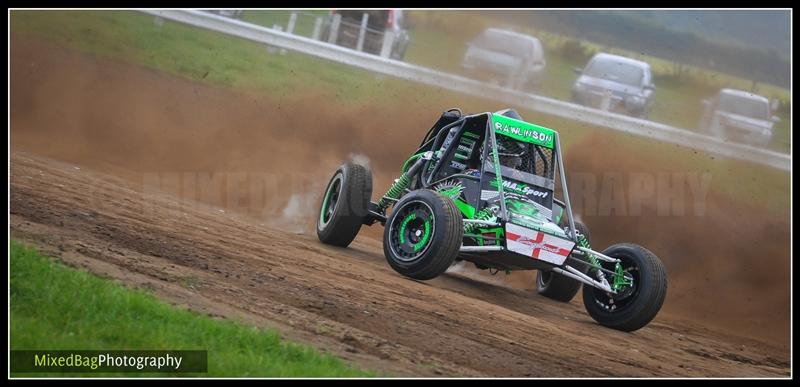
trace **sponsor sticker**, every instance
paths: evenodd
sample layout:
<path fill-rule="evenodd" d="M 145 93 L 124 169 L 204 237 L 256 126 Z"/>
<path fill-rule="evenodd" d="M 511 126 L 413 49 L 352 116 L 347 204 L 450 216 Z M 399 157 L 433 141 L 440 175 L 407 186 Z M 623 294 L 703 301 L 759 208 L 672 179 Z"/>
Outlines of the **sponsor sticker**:
<path fill-rule="evenodd" d="M 545 198 L 548 196 L 549 192 L 544 191 L 540 191 L 530 187 L 524 184 L 515 182 L 508 180 L 503 180 L 503 189 L 511 192 L 526 196 L 529 196 Z M 490 186 L 497 189 L 498 185 L 497 181 L 491 181 Z"/>
<path fill-rule="evenodd" d="M 507 117 L 497 114 L 492 114 L 492 120 L 495 132 L 518 140 L 539 145 L 553 149 L 554 147 L 554 136 L 555 132 L 551 129 Z"/>

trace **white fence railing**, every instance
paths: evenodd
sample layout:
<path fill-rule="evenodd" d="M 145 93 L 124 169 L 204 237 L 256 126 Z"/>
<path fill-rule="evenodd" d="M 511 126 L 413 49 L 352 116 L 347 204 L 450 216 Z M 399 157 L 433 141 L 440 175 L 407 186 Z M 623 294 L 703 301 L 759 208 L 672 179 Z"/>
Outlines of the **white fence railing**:
<path fill-rule="evenodd" d="M 510 107 L 520 107 L 573 120 L 675 144 L 730 158 L 754 162 L 786 171 L 791 171 L 791 156 L 786 154 L 742 144 L 730 143 L 684 129 L 531 94 L 520 92 L 411 64 L 361 52 L 316 40 L 201 11 L 179 10 L 145 10 L 144 12 L 167 19 L 298 52 L 372 71 L 449 90 L 503 102 Z"/>

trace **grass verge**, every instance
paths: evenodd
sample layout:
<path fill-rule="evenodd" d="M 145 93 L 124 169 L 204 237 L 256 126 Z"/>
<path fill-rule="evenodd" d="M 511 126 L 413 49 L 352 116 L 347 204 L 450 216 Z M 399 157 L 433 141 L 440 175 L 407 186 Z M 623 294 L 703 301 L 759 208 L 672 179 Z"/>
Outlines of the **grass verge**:
<path fill-rule="evenodd" d="M 208 373 L 194 376 L 229 377 L 351 377 L 375 376 L 371 373 L 347 366 L 339 359 L 311 348 L 282 340 L 276 331 L 257 328 L 229 320 L 218 320 L 170 305 L 143 291 L 130 289 L 109 280 L 99 278 L 85 271 L 67 267 L 43 256 L 33 249 L 13 240 L 10 243 L 10 315 L 10 349 L 87 350 L 162 349 L 208 350 Z M 168 376 L 170 374 L 124 374 L 100 373 L 84 374 L 23 373 L 11 375 L 15 377 L 48 376 Z"/>

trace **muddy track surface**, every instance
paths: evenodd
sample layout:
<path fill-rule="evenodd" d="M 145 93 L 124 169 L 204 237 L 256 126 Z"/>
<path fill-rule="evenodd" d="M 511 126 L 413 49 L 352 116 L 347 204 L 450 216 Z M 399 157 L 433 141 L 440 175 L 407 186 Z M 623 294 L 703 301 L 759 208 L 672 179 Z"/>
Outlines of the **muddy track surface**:
<path fill-rule="evenodd" d="M 402 375 L 549 376 L 786 376 L 788 364 L 775 356 L 773 348 L 762 343 L 716 334 L 697 326 L 663 317 L 631 335 L 597 326 L 576 301 L 565 305 L 524 291 L 508 289 L 458 275 L 449 275 L 423 283 L 401 278 L 386 265 L 378 241 L 363 237 L 346 250 L 322 245 L 315 238 L 274 230 L 211 207 L 198 207 L 176 214 L 170 196 L 144 195 L 130 182 L 31 154 L 13 152 L 11 197 L 12 235 L 33 244 L 71 264 L 151 289 L 173 301 L 216 314 L 237 316 L 269 326 L 288 327 L 293 337 L 309 340 L 348 359 Z"/>
<path fill-rule="evenodd" d="M 291 135 L 258 118 L 270 101 L 202 86 L 147 70 L 13 37 L 12 52 L 10 205 L 11 235 L 64 262 L 137 287 L 147 288 L 170 302 L 219 317 L 238 319 L 254 325 L 277 328 L 288 338 L 321 348 L 356 364 L 391 375 L 418 376 L 707 376 L 780 377 L 789 375 L 789 350 L 785 340 L 768 340 L 719 329 L 707 320 L 669 313 L 670 302 L 649 326 L 630 334 L 599 327 L 586 313 L 578 297 L 567 305 L 538 296 L 528 283 L 516 286 L 457 265 L 438 279 L 419 283 L 392 272 L 382 255 L 379 227 L 366 228 L 348 249 L 323 246 L 307 227 L 317 209 L 320 187 L 307 181 L 326 181 L 336 164 L 352 150 L 374 144 L 371 162 L 376 174 L 375 187 L 386 187 L 403 156 L 398 149 L 412 148 L 417 138 L 390 127 L 381 142 L 370 136 L 382 121 L 400 116 L 379 117 L 324 109 L 325 101 L 306 99 L 306 107 L 318 104 L 313 115 L 273 112 L 283 125 L 297 129 Z M 229 178 L 242 170 L 263 177 L 273 186 L 292 186 L 291 190 L 270 189 L 257 191 L 261 206 L 253 206 L 252 190 L 243 190 L 250 206 L 231 206 L 231 197 L 189 200 L 184 191 L 154 190 L 142 182 L 157 176 L 220 172 Z M 404 120 L 404 125 L 424 128 L 429 116 Z M 310 135 L 326 145 L 324 153 L 307 142 Z M 205 179 L 207 191 L 220 182 Z M 300 222 L 264 221 L 286 217 Z M 198 179 L 180 182 L 202 185 Z"/>

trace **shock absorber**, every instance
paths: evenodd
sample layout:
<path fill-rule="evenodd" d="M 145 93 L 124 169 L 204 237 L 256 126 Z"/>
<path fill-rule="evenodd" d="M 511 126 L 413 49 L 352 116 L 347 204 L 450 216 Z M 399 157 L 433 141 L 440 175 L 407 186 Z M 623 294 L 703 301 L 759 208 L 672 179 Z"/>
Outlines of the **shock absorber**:
<path fill-rule="evenodd" d="M 378 203 L 378 208 L 381 213 L 385 212 L 385 211 L 393 201 L 396 201 L 402 194 L 405 189 L 409 187 L 410 179 L 405 172 L 397 179 L 395 181 L 384 196 L 383 196 Z"/>
<path fill-rule="evenodd" d="M 428 151 L 421 155 L 411 167 L 397 179 L 395 181 L 384 196 L 378 201 L 378 210 L 382 213 L 384 213 L 391 203 L 398 200 L 409 186 L 412 178 L 422 167 L 426 161 L 432 159 L 433 152 Z"/>
<path fill-rule="evenodd" d="M 585 235 L 576 233 L 577 235 L 578 245 L 582 247 L 588 249 L 592 249 L 589 242 Z M 600 261 L 592 254 L 587 254 L 590 265 L 594 268 L 600 267 Z"/>
<path fill-rule="evenodd" d="M 595 254 L 587 253 L 589 263 L 592 267 L 592 269 L 595 269 L 599 280 L 607 285 L 607 281 L 603 272 L 599 269 L 601 266 L 600 260 L 593 255 Z M 587 249 L 591 249 L 590 243 L 584 234 L 577 234 L 578 245 Z"/>

